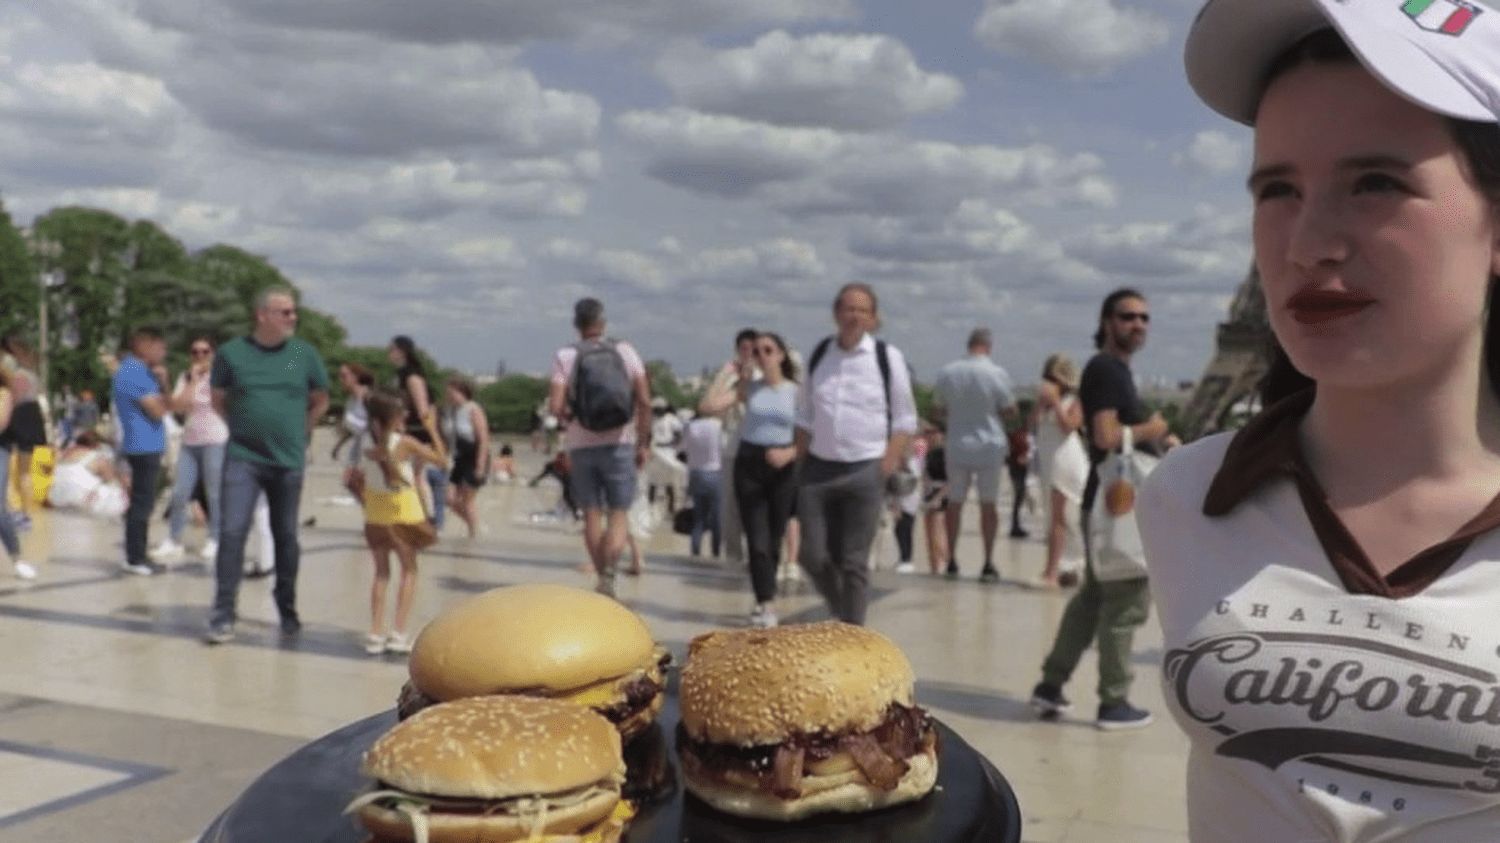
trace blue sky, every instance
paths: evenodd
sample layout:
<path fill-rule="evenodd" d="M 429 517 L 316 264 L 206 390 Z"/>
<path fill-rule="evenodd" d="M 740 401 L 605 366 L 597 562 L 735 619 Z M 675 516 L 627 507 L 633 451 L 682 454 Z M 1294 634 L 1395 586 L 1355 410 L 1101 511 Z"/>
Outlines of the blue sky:
<path fill-rule="evenodd" d="M 63 203 L 84 203 L 158 221 L 195 248 L 223 240 L 267 255 L 365 344 L 409 332 L 445 363 L 483 372 L 503 358 L 512 370 L 540 371 L 567 333 L 571 301 L 589 293 L 604 299 L 614 331 L 685 372 L 723 361 L 734 330 L 747 325 L 776 329 L 805 349 L 829 328 L 828 298 L 844 280 L 867 279 L 881 292 L 887 338 L 907 350 L 921 378 L 958 353 L 969 327 L 994 327 L 1000 361 L 1027 383 L 1054 350 L 1085 356 L 1099 298 L 1121 283 L 1146 290 L 1158 318 L 1136 369 L 1146 376 L 1194 378 L 1209 357 L 1214 325 L 1250 263 L 1244 187 L 1250 134 L 1197 104 L 1182 78 L 1181 46 L 1196 0 L 1000 0 L 915 4 L 893 0 L 427 0 L 53 0 L 0 10 L 0 131 L 11 154 L 0 160 L 0 190 L 20 221 Z"/>

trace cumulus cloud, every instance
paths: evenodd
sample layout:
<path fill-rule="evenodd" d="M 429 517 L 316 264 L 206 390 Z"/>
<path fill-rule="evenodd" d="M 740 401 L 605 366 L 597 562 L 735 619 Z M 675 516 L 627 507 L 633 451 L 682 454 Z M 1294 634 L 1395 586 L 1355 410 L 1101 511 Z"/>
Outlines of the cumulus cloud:
<path fill-rule="evenodd" d="M 1090 153 L 1067 154 L 1043 144 L 1015 148 L 913 140 L 897 136 L 843 133 L 822 129 L 780 127 L 721 115 L 708 115 L 681 107 L 664 110 L 627 112 L 617 119 L 622 132 L 648 152 L 648 173 L 665 182 L 698 193 L 726 197 L 759 196 L 781 210 L 796 215 L 892 214 L 945 213 L 974 195 L 1002 191 L 1033 204 L 1111 207 L 1117 200 L 1115 187 L 1104 171 L 1103 161 Z"/>
<path fill-rule="evenodd" d="M 1203 207 L 1187 219 L 1176 222 L 1136 222 L 1095 226 L 1064 244 L 1067 254 L 1092 266 L 1106 276 L 1161 283 L 1177 281 L 1190 285 L 1205 285 L 1243 276 L 1251 261 L 1249 218 L 1244 211 L 1225 212 Z"/>
<path fill-rule="evenodd" d="M 1242 173 L 1248 170 L 1249 145 L 1246 141 L 1219 130 L 1205 130 L 1196 134 L 1186 149 L 1174 155 L 1173 160 L 1176 165 L 1212 176 L 1224 176 Z"/>
<path fill-rule="evenodd" d="M 1099 75 L 1155 50 L 1166 43 L 1170 32 L 1167 22 L 1160 16 L 1110 0 L 991 0 L 975 24 L 975 34 L 983 44 L 994 50 L 1027 58 L 1074 75 Z"/>
<path fill-rule="evenodd" d="M 489 0 L 428 0 L 419 4 L 400 0 L 156 0 L 139 0 L 146 13 L 167 21 L 194 15 L 230 16 L 269 25 L 361 33 L 435 44 L 472 43 L 518 44 L 536 40 L 559 40 L 590 36 L 622 39 L 702 32 L 747 25 L 850 19 L 858 14 L 854 0 L 654 0 L 508 0 L 502 3 Z"/>
<path fill-rule="evenodd" d="M 659 74 L 681 103 L 702 111 L 728 114 L 779 125 L 831 127 L 856 131 L 894 127 L 917 115 L 946 110 L 962 97 L 963 85 L 952 76 L 924 71 L 904 43 L 887 35 L 818 34 L 798 37 L 779 30 L 763 34 L 751 46 L 715 51 L 696 45 L 680 46 L 665 53 L 656 65 Z"/>

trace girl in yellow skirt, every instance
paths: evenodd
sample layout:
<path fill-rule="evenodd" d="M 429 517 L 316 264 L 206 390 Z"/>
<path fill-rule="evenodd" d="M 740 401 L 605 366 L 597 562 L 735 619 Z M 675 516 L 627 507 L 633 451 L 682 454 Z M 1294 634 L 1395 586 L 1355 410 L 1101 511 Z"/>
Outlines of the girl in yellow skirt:
<path fill-rule="evenodd" d="M 363 501 L 366 540 L 374 558 L 375 574 L 371 591 L 371 623 L 364 650 L 371 655 L 409 652 L 412 646 L 407 627 L 416 587 L 417 553 L 436 542 L 436 533 L 427 518 L 414 483 L 413 463 L 441 464 L 442 458 L 433 448 L 404 433 L 405 406 L 398 396 L 377 392 L 366 399 L 371 446 L 363 454 L 377 469 L 369 479 L 358 469 L 351 478 L 351 487 Z M 384 622 L 386 598 L 391 571 L 390 558 L 394 551 L 401 565 L 393 626 L 388 634 Z"/>

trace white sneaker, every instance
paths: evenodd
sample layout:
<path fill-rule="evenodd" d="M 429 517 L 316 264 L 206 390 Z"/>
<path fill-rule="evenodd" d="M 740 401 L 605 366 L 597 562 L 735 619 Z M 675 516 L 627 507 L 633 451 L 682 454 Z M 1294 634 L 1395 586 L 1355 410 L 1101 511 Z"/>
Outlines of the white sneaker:
<path fill-rule="evenodd" d="M 182 556 L 184 552 L 184 547 L 170 538 L 165 538 L 155 548 L 150 551 L 148 555 L 154 560 L 176 559 Z"/>
<path fill-rule="evenodd" d="M 31 564 L 17 559 L 14 564 L 14 572 L 17 578 L 24 580 L 32 580 L 36 578 L 38 574 L 37 569 Z"/>
<path fill-rule="evenodd" d="M 204 544 L 200 550 L 200 557 L 207 561 L 212 562 L 216 559 L 218 547 L 218 542 L 212 539 L 208 539 Z"/>
<path fill-rule="evenodd" d="M 411 652 L 412 648 L 412 643 L 408 635 L 403 633 L 393 632 L 386 637 L 384 644 L 384 648 L 385 652 L 400 654 L 407 654 Z"/>
<path fill-rule="evenodd" d="M 385 652 L 387 644 L 387 636 L 374 633 L 370 633 L 365 636 L 364 643 L 364 652 L 370 655 L 380 655 Z"/>
<path fill-rule="evenodd" d="M 757 604 L 750 613 L 750 626 L 757 628 L 775 628 L 778 624 L 778 619 L 773 609 L 763 604 Z"/>
<path fill-rule="evenodd" d="M 896 565 L 895 570 L 898 574 L 910 575 L 915 573 L 915 567 L 913 563 L 907 562 L 903 562 Z"/>

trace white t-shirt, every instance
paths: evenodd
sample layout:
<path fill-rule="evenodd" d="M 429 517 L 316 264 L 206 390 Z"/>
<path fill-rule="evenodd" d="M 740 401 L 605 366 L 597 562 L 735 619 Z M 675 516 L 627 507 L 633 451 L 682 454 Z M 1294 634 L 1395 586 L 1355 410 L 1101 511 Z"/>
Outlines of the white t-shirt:
<path fill-rule="evenodd" d="M 687 460 L 687 465 L 690 470 L 705 471 L 720 471 L 722 466 L 722 425 L 718 418 L 711 417 L 699 417 L 689 422 L 684 435 L 683 446 Z"/>
<path fill-rule="evenodd" d="M 1173 451 L 1149 479 L 1139 499 L 1139 519 L 1165 641 L 1163 673 L 1167 703 L 1192 743 L 1187 776 L 1190 837 L 1197 843 L 1332 842 L 1353 843 L 1495 843 L 1500 835 L 1500 530 L 1483 534 L 1425 591 L 1401 599 L 1349 593 L 1322 548 L 1292 480 L 1274 479 L 1219 518 L 1202 515 L 1203 500 L 1232 438 L 1225 433 Z"/>

